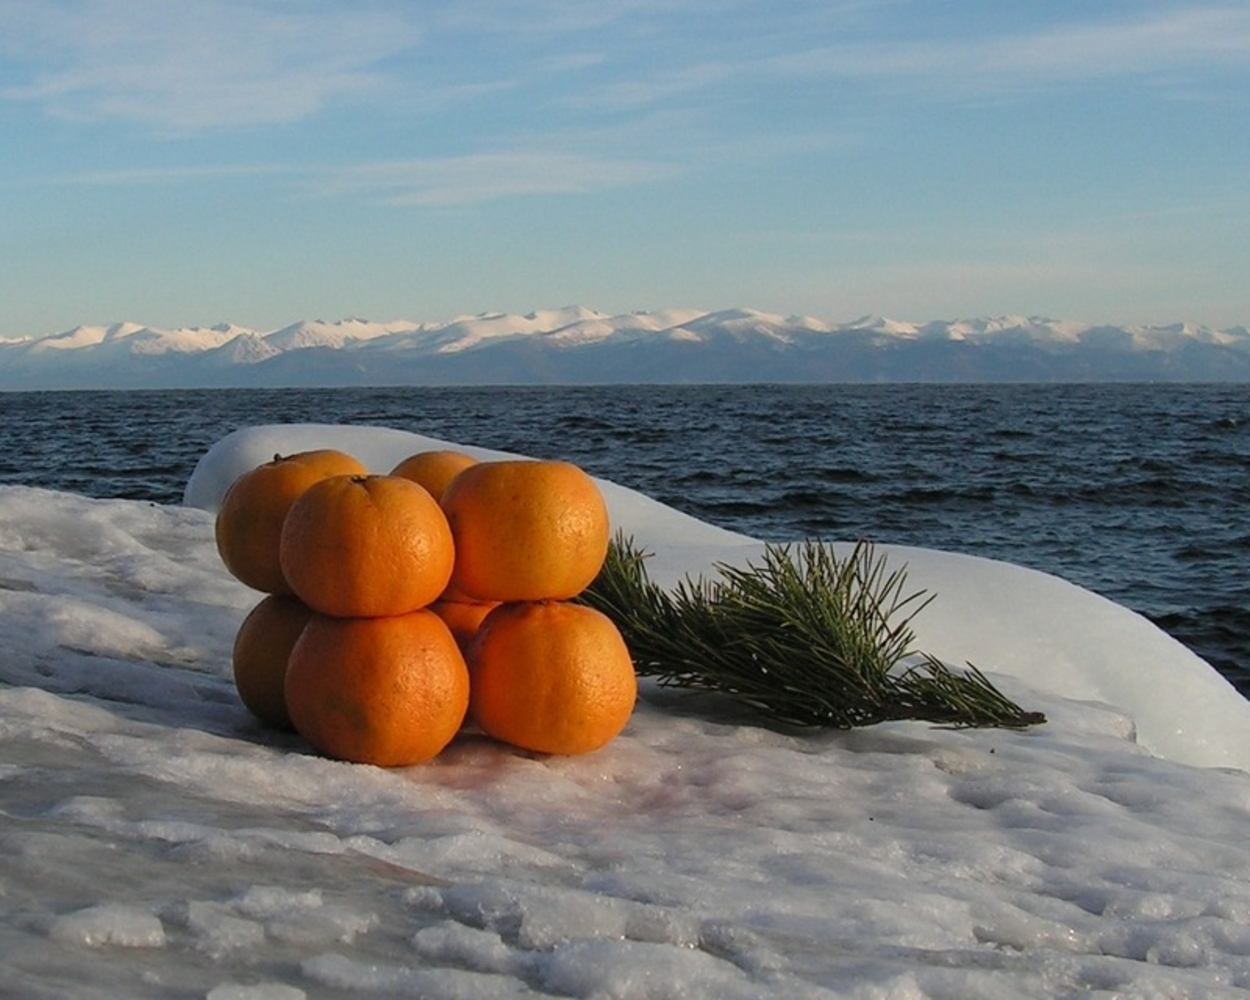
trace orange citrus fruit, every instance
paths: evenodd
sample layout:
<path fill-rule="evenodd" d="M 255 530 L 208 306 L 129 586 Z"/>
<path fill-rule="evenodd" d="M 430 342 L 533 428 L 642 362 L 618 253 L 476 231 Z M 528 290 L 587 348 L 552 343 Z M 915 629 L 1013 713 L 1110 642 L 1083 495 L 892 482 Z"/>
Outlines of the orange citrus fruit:
<path fill-rule="evenodd" d="M 477 463 L 463 470 L 451 482 L 440 499 L 455 541 L 456 558 L 451 581 L 452 593 L 478 601 L 510 601 L 561 600 L 576 596 L 592 582 L 603 564 L 609 545 L 609 520 L 606 504 L 593 479 L 574 463 L 542 460 L 504 460 Z"/>
<path fill-rule="evenodd" d="M 453 540 L 444 513 L 428 491 L 410 480 L 391 475 L 333 476 L 313 484 L 290 506 L 280 538 L 280 564 L 293 592 L 317 612 L 345 617 L 373 617 L 403 614 L 431 604 L 446 587 L 454 560 Z"/>
<path fill-rule="evenodd" d="M 485 617 L 499 602 L 470 602 L 441 599 L 429 605 L 429 609 L 439 616 L 448 626 L 461 648 L 465 649 L 472 640 Z"/>
<path fill-rule="evenodd" d="M 245 707 L 260 721 L 272 727 L 290 730 L 293 725 L 286 707 L 284 691 L 285 675 L 290 652 L 312 614 L 311 610 L 295 597 L 288 595 L 268 595 L 249 612 L 237 631 L 232 653 L 233 676 L 238 694 Z"/>
<path fill-rule="evenodd" d="M 338 759 L 387 767 L 417 764 L 435 757 L 451 740 L 463 724 L 469 697 L 469 678 L 464 659 L 447 626 L 431 611 L 424 609 L 402 615 L 370 618 L 340 618 L 318 614 L 312 616 L 292 650 L 285 678 L 285 699 L 297 732 L 318 752 Z"/>
<path fill-rule="evenodd" d="M 334 449 L 322 449 L 281 456 L 241 474 L 226 491 L 216 517 L 215 534 L 218 551 L 227 569 L 237 578 L 254 589 L 269 593 L 291 593 L 283 574 L 279 559 L 279 540 L 283 522 L 291 504 L 312 484 L 331 475 L 366 473 L 365 467 L 351 455 Z"/>
<path fill-rule="evenodd" d="M 459 451 L 442 449 L 418 452 L 406 458 L 396 465 L 390 474 L 412 480 L 425 487 L 436 499 L 440 498 L 450 481 L 462 470 L 477 463 L 477 459 Z"/>
<path fill-rule="evenodd" d="M 549 754 L 575 754 L 593 751 L 607 744 L 624 728 L 634 708 L 638 686 L 630 654 L 616 626 L 607 616 L 588 606 L 562 602 L 519 602 L 500 605 L 486 616 L 465 653 L 471 680 L 470 718 L 488 735 L 521 748 Z"/>

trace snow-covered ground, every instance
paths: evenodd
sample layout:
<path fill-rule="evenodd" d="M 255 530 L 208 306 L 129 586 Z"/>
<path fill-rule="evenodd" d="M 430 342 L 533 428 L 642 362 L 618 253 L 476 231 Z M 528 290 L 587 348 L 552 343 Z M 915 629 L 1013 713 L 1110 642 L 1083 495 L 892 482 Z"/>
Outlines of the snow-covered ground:
<path fill-rule="evenodd" d="M 0 834 L 0 997 L 315 997 L 943 997 L 1190 997 L 1242 995 L 1250 986 L 1250 706 L 1210 668 L 1138 616 L 1051 576 L 950 553 L 881 547 L 892 565 L 907 564 L 909 586 L 937 595 L 915 623 L 919 645 L 957 665 L 970 660 L 1049 723 L 1027 731 L 952 731 L 909 722 L 850 732 L 795 735 L 754 727 L 721 707 L 648 686 L 625 733 L 600 753 L 568 759 L 523 754 L 466 734 L 432 765 L 392 771 L 327 761 L 253 723 L 234 696 L 228 661 L 235 628 L 258 598 L 222 570 L 212 542 L 212 507 L 235 473 L 278 452 L 323 445 L 345 447 L 382 472 L 409 452 L 443 443 L 392 430 L 303 425 L 252 429 L 218 443 L 188 483 L 187 506 L 172 507 L 11 487 L 0 489 Z M 664 582 L 759 554 L 759 543 L 700 523 L 619 487 L 604 483 L 614 520 L 654 553 L 652 575 Z"/>

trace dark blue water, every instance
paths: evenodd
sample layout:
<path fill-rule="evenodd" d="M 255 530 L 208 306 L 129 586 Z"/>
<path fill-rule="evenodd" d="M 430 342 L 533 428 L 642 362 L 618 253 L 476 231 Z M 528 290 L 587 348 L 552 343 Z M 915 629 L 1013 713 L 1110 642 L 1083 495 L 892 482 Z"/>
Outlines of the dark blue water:
<path fill-rule="evenodd" d="M 79 392 L 0 394 L 0 479 L 92 495 L 177 503 L 196 460 L 215 441 L 237 427 L 260 423 L 313 421 L 383 425 L 536 456 L 565 458 L 703 519 L 768 540 L 861 538 L 968 552 L 1051 571 L 1146 614 L 1250 691 L 1250 592 L 1250 391 L 1239 385 L 1154 385 L 832 386 L 698 386 Z"/>

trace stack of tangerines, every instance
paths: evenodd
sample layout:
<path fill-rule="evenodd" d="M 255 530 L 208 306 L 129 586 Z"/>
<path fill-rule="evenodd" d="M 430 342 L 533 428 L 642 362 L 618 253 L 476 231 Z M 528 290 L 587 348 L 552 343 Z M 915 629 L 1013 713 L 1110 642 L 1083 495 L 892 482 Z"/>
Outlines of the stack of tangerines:
<path fill-rule="evenodd" d="M 606 506 L 592 479 L 573 463 L 539 460 L 478 461 L 457 451 L 425 451 L 404 460 L 389 475 L 371 475 L 354 457 L 334 449 L 278 457 L 241 475 L 225 494 L 216 521 L 217 548 L 228 570 L 244 583 L 268 594 L 245 618 L 234 641 L 233 672 L 240 699 L 261 722 L 298 731 L 317 751 L 340 759 L 383 766 L 409 765 L 432 759 L 470 722 L 494 738 L 540 753 L 584 753 L 603 746 L 621 731 L 633 710 L 637 684 L 629 652 L 614 623 L 600 612 L 570 601 L 593 581 L 607 555 L 609 528 Z"/>

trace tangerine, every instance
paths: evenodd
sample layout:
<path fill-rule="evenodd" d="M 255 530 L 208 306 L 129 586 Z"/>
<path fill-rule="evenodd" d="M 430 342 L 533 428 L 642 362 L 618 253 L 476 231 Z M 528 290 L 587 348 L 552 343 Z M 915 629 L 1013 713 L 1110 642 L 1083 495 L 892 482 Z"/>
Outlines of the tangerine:
<path fill-rule="evenodd" d="M 465 469 L 453 479 L 440 499 L 455 541 L 456 559 L 451 580 L 451 593 L 473 600 L 506 602 L 567 599 L 577 595 L 593 581 L 603 564 L 609 545 L 609 520 L 606 504 L 592 477 L 573 463 L 547 460 L 502 460 L 480 462 Z"/>
<path fill-rule="evenodd" d="M 477 459 L 459 451 L 442 449 L 422 451 L 409 456 L 396 465 L 390 474 L 413 480 L 423 486 L 437 499 L 441 497 L 448 484 L 460 471 L 477 463 Z"/>
<path fill-rule="evenodd" d="M 284 686 L 286 670 L 290 652 L 313 612 L 294 596 L 270 594 L 259 602 L 244 619 L 236 634 L 232 654 L 232 670 L 237 692 L 245 707 L 264 724 L 289 731 L 294 727 L 285 703 Z"/>
<path fill-rule="evenodd" d="M 343 618 L 314 614 L 292 649 L 285 679 L 285 699 L 296 730 L 316 751 L 337 759 L 386 767 L 405 766 L 431 760 L 450 742 L 463 724 L 469 697 L 469 678 L 464 659 L 447 626 L 433 612 L 423 609 L 401 615 L 369 618 Z"/>
<path fill-rule="evenodd" d="M 488 735 L 523 749 L 552 754 L 575 754 L 593 751 L 607 744 L 623 729 L 632 712 L 637 697 L 637 681 L 629 651 L 615 624 L 606 615 L 585 605 L 562 602 L 519 602 L 499 605 L 486 616 L 465 653 L 471 679 L 470 718 Z"/>
<path fill-rule="evenodd" d="M 498 602 L 474 602 L 451 600 L 443 597 L 430 605 L 429 609 L 438 615 L 446 623 L 462 649 L 466 648 L 475 635 L 483 619 L 494 607 L 498 606 Z"/>
<path fill-rule="evenodd" d="M 280 567 L 294 592 L 315 611 L 343 617 L 377 617 L 403 614 L 429 605 L 446 588 L 455 558 L 451 532 L 441 508 L 425 488 L 405 478 L 382 475 L 326 477 L 308 488 L 290 507 L 280 536 Z"/>
<path fill-rule="evenodd" d="M 283 521 L 293 501 L 314 483 L 331 475 L 365 473 L 366 469 L 354 456 L 335 449 L 321 449 L 281 456 L 241 474 L 226 491 L 215 520 L 215 537 L 219 555 L 229 572 L 248 586 L 267 593 L 292 593 L 280 566 L 279 543 Z"/>

